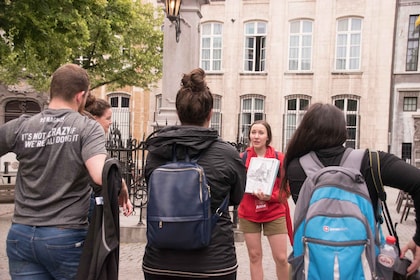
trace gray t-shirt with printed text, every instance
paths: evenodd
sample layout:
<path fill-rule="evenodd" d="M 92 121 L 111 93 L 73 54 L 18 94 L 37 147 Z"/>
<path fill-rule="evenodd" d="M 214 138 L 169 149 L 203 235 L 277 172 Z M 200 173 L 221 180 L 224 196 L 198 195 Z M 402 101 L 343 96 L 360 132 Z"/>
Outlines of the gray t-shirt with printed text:
<path fill-rule="evenodd" d="M 104 130 L 97 122 L 69 109 L 47 109 L 33 117 L 25 115 L 8 122 L 0 127 L 0 156 L 8 152 L 15 152 L 19 161 L 19 167 L 16 179 L 15 196 L 15 209 L 12 222 L 22 224 L 36 226 L 54 226 L 74 228 L 87 227 L 87 216 L 90 196 L 89 175 L 84 163 L 90 158 L 99 154 L 106 154 Z"/>

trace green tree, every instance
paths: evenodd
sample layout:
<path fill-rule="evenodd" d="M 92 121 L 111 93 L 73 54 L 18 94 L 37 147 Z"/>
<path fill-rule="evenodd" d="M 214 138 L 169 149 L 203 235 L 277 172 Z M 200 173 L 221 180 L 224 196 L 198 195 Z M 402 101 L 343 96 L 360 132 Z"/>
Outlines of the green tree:
<path fill-rule="evenodd" d="M 47 90 L 51 73 L 61 65 L 68 62 L 78 63 L 88 70 L 93 88 L 103 85 L 107 85 L 112 88 L 134 85 L 146 88 L 161 78 L 162 66 L 163 36 L 161 29 L 163 21 L 163 9 L 155 9 L 152 4 L 142 4 L 140 0 L 23 0 L 0 0 L 0 81 L 6 84 L 13 84 L 20 80 L 24 79 L 38 90 Z"/>

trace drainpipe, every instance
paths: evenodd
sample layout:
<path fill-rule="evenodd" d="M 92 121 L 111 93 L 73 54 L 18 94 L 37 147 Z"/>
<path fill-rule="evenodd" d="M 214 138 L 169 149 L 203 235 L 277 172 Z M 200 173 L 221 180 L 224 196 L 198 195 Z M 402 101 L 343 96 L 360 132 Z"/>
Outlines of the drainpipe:
<path fill-rule="evenodd" d="M 390 75 L 391 75 L 390 92 L 389 117 L 390 116 L 388 120 L 388 153 L 390 153 L 391 147 L 392 138 L 393 126 L 393 122 L 394 114 L 393 116 L 394 108 L 394 95 L 395 77 L 394 73 L 395 65 L 394 66 L 395 60 L 395 45 L 396 39 L 397 23 L 399 12 L 399 0 L 396 0 L 395 8 L 394 23 L 393 41 L 392 48 L 391 72 Z"/>

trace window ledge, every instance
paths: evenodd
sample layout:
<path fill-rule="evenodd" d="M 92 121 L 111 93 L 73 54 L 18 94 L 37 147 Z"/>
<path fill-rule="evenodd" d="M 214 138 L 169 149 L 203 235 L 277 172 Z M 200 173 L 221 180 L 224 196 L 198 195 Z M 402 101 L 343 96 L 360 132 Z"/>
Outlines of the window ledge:
<path fill-rule="evenodd" d="M 394 72 L 395 75 L 416 75 L 420 74 L 420 72 L 418 71 L 406 71 L 404 72 Z"/>
<path fill-rule="evenodd" d="M 209 72 L 205 71 L 206 76 L 220 76 L 224 75 L 224 72 Z"/>
<path fill-rule="evenodd" d="M 284 75 L 297 75 L 295 76 L 303 75 L 301 76 L 310 75 L 314 75 L 314 73 L 312 72 L 285 72 Z"/>
<path fill-rule="evenodd" d="M 347 71 L 332 71 L 331 74 L 334 75 L 363 75 L 363 72 L 361 71 L 353 71 L 355 72 Z"/>
<path fill-rule="evenodd" d="M 266 76 L 269 74 L 266 72 L 242 72 L 240 73 L 239 74 L 239 75 L 244 76 Z"/>

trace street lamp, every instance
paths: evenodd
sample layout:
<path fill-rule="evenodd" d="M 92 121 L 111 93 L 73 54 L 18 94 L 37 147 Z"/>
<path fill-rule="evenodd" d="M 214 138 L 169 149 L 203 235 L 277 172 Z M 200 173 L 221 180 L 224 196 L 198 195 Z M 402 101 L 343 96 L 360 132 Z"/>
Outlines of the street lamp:
<path fill-rule="evenodd" d="M 180 7 L 182 0 L 165 0 L 165 5 L 166 15 L 169 20 L 173 23 L 175 24 L 176 40 L 177 44 L 179 41 L 179 36 L 181 32 L 180 25 Z"/>

